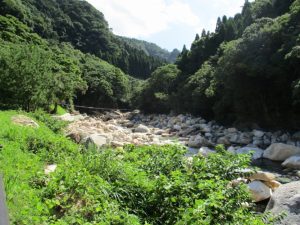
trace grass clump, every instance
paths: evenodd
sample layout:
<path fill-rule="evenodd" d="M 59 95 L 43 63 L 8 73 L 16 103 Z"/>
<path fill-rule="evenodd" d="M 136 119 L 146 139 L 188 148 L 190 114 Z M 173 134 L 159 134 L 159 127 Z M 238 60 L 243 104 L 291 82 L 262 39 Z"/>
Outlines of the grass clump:
<path fill-rule="evenodd" d="M 217 154 L 213 154 L 206 158 L 197 156 L 190 160 L 185 157 L 186 149 L 180 146 L 149 146 L 137 147 L 130 144 L 122 149 L 104 149 L 100 151 L 92 148 L 87 150 L 48 128 L 43 118 L 48 116 L 39 117 L 42 121 L 39 128 L 22 127 L 12 124 L 10 118 L 17 112 L 0 112 L 0 144 L 4 145 L 0 153 L 0 171 L 3 173 L 11 224 L 124 224 L 133 225 L 144 224 L 171 225 L 198 224 L 268 224 L 267 220 L 252 213 L 252 209 L 242 206 L 251 201 L 244 185 L 233 187 L 229 185 L 231 180 L 240 176 L 236 171 L 248 166 L 250 160 L 248 156 L 234 156 L 219 146 Z M 49 175 L 44 174 L 44 166 L 49 164 L 57 164 L 57 170 Z"/>

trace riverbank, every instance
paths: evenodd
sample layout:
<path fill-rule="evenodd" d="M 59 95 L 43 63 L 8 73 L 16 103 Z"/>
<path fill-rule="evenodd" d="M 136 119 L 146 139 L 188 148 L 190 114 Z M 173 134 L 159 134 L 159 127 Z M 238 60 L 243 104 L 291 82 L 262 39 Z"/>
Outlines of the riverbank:
<path fill-rule="evenodd" d="M 248 168 L 248 156 L 235 156 L 228 153 L 223 149 L 207 158 L 197 155 L 191 160 L 185 156 L 186 149 L 179 145 L 159 146 L 139 146 L 129 145 L 117 148 L 102 147 L 101 151 L 93 145 L 86 148 L 82 145 L 77 145 L 68 138 L 64 137 L 58 128 L 62 124 L 43 113 L 33 114 L 12 111 L 6 112 L 0 112 L 0 171 L 3 175 L 11 224 L 122 224 L 126 225 L 153 224 L 189 224 L 198 223 L 217 224 L 225 222 L 231 224 L 264 224 L 263 216 L 254 214 L 252 204 L 245 186 L 240 185 L 234 186 L 232 181 L 239 178 L 240 170 Z M 77 119 L 83 116 L 77 115 Z"/>

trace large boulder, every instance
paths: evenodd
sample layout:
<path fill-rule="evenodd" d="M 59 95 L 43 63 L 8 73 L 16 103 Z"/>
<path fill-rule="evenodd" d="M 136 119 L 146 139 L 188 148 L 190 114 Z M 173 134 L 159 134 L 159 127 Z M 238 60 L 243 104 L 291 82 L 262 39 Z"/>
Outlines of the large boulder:
<path fill-rule="evenodd" d="M 205 147 L 209 146 L 213 146 L 212 145 L 206 138 L 201 136 L 202 135 L 196 135 L 198 136 L 194 136 L 190 137 L 189 141 L 188 142 L 188 146 L 192 148 L 199 148 L 203 146 Z"/>
<path fill-rule="evenodd" d="M 284 219 L 276 224 L 287 225 L 299 225 L 300 223 L 300 181 L 295 181 L 297 182 L 293 182 L 286 184 L 282 185 L 275 191 L 268 204 L 265 210 L 270 212 L 274 215 L 278 215 L 284 212 L 288 215 L 287 216 L 283 218 Z"/>
<path fill-rule="evenodd" d="M 246 133 L 242 133 L 239 138 L 237 142 L 238 144 L 247 145 L 251 143 L 252 141 L 252 139 L 250 135 Z"/>
<path fill-rule="evenodd" d="M 86 147 L 89 147 L 91 145 L 95 146 L 99 148 L 108 144 L 108 141 L 106 136 L 99 134 L 93 134 L 89 136 L 85 139 L 85 143 Z"/>
<path fill-rule="evenodd" d="M 262 138 L 264 136 L 264 132 L 259 130 L 253 130 L 253 135 L 258 138 Z"/>
<path fill-rule="evenodd" d="M 253 153 L 252 158 L 254 160 L 262 158 L 263 152 L 263 150 L 259 148 L 253 147 L 242 147 L 244 148 L 237 149 L 236 152 L 238 154 L 246 154 Z"/>
<path fill-rule="evenodd" d="M 267 199 L 271 197 L 272 193 L 271 189 L 266 185 L 263 182 L 259 181 L 253 181 L 247 185 L 250 191 L 251 195 L 252 198 L 254 202 L 259 202 Z"/>
<path fill-rule="evenodd" d="M 134 130 L 134 132 L 139 133 L 150 133 L 150 129 L 146 126 L 141 124 L 137 126 Z"/>
<path fill-rule="evenodd" d="M 295 169 L 300 169 L 300 155 L 297 155 L 290 157 L 283 162 L 282 165 L 284 167 Z"/>
<path fill-rule="evenodd" d="M 212 150 L 207 147 L 201 147 L 199 150 L 198 154 L 203 155 L 201 156 L 207 157 L 208 155 L 216 153 L 216 151 Z"/>
<path fill-rule="evenodd" d="M 279 143 L 274 143 L 265 150 L 263 154 L 263 157 L 271 160 L 278 161 L 283 161 L 290 157 L 295 155 L 300 154 L 300 148 L 290 145 Z"/>

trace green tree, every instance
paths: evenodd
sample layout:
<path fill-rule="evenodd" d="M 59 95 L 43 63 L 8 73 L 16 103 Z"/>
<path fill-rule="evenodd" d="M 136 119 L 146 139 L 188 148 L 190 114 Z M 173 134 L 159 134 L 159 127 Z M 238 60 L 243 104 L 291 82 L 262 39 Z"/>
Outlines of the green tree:
<path fill-rule="evenodd" d="M 172 93 L 174 92 L 175 82 L 178 76 L 180 71 L 178 70 L 177 66 L 173 65 L 165 65 L 167 66 L 160 67 L 152 73 L 146 84 L 141 97 L 141 108 L 149 112 L 169 112 L 172 107 Z"/>

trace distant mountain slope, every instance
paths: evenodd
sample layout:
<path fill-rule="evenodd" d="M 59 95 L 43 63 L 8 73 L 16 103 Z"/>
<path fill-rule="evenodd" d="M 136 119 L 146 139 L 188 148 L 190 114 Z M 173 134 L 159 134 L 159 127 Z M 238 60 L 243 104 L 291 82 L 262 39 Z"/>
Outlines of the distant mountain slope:
<path fill-rule="evenodd" d="M 142 50 L 149 56 L 160 58 L 165 60 L 168 62 L 173 63 L 175 62 L 177 57 L 180 53 L 181 52 L 177 49 L 175 49 L 171 52 L 165 49 L 163 49 L 159 46 L 154 43 L 149 42 L 133 38 L 129 38 L 120 36 L 118 36 L 119 38 L 131 46 L 131 47 L 136 48 Z"/>
<path fill-rule="evenodd" d="M 150 56 L 143 51 L 132 46 L 116 37 L 111 31 L 107 22 L 103 14 L 86 1 L 78 0 L 2 0 L 0 3 L 0 15 L 11 14 L 30 27 L 34 32 L 38 33 L 41 37 L 59 42 L 69 42 L 76 48 L 84 52 L 93 54 L 111 63 L 120 68 L 126 73 L 139 78 L 147 78 L 157 67 L 162 65 L 165 62 L 159 58 Z"/>

